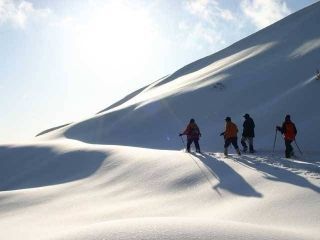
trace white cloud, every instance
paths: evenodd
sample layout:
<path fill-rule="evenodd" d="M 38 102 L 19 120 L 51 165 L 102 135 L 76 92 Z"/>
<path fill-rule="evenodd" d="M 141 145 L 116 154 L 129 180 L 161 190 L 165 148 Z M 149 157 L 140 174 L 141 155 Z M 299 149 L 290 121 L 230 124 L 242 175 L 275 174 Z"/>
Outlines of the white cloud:
<path fill-rule="evenodd" d="M 194 29 L 193 35 L 194 34 L 196 36 L 200 36 L 201 38 L 206 40 L 209 44 L 214 44 L 218 42 L 223 42 L 223 39 L 220 34 L 215 33 L 217 32 L 208 31 L 208 29 L 201 24 L 198 24 Z"/>
<path fill-rule="evenodd" d="M 17 27 L 24 28 L 29 20 L 34 19 L 41 19 L 46 17 L 50 14 L 50 10 L 48 9 L 38 9 L 34 8 L 33 4 L 30 2 L 22 0 L 23 1 L 5 0 L 0 0 L 0 24 L 11 24 Z"/>
<path fill-rule="evenodd" d="M 199 50 L 203 50 L 203 48 L 208 48 L 217 50 L 216 49 L 218 44 L 225 44 L 225 42 L 221 34 L 213 29 L 211 29 L 205 26 L 202 23 L 198 23 L 192 26 L 188 26 L 184 24 L 180 24 L 180 29 L 185 30 L 189 31 L 188 32 L 187 36 L 185 36 L 183 43 L 185 48 L 189 49 L 191 48 Z"/>
<path fill-rule="evenodd" d="M 186 2 L 186 6 L 187 10 L 192 14 L 197 16 L 205 20 L 210 22 L 217 19 L 221 19 L 230 21 L 236 19 L 230 10 L 221 8 L 216 0 L 190 0 Z"/>
<path fill-rule="evenodd" d="M 220 9 L 220 15 L 222 19 L 223 17 L 223 19 L 231 21 L 231 20 L 235 20 L 235 17 L 230 10 L 224 9 Z"/>
<path fill-rule="evenodd" d="M 184 30 L 189 30 L 190 29 L 190 25 L 184 21 L 182 23 L 181 21 L 178 25 L 178 28 L 181 30 L 186 31 Z"/>
<path fill-rule="evenodd" d="M 291 11 L 283 0 L 242 0 L 241 4 L 241 8 L 243 12 L 253 23 L 258 29 L 260 29 L 269 25 L 285 17 L 291 13 Z"/>
<path fill-rule="evenodd" d="M 193 42 L 197 44 L 199 48 L 203 48 L 204 43 L 211 45 L 214 45 L 218 48 L 226 43 L 225 42 L 222 36 L 222 25 L 226 24 L 226 22 L 232 22 L 236 19 L 234 14 L 230 10 L 222 8 L 217 0 L 188 0 L 185 4 L 185 8 L 191 16 L 196 17 L 199 21 L 189 21 L 189 23 L 180 23 L 179 28 L 183 31 L 188 30 L 188 34 L 187 38 L 189 42 Z"/>
<path fill-rule="evenodd" d="M 196 15 L 200 17 L 205 19 L 209 19 L 210 15 L 210 12 L 208 7 L 209 3 L 208 0 L 190 0 L 186 3 L 186 7 L 188 11 L 189 10 L 191 14 Z M 215 1 L 214 4 L 216 4 Z"/>

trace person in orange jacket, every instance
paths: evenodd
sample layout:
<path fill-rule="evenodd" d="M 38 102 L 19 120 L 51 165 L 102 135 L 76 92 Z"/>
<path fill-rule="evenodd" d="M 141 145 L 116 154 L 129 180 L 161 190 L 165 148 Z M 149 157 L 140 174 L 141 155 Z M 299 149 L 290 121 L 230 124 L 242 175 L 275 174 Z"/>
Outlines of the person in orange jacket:
<path fill-rule="evenodd" d="M 225 119 L 226 123 L 225 127 L 225 131 L 220 134 L 221 137 L 223 135 L 225 140 L 224 149 L 224 155 L 227 156 L 228 156 L 228 148 L 230 145 L 231 144 L 233 145 L 238 155 L 241 155 L 238 145 L 237 141 L 238 141 L 237 135 L 238 131 L 238 129 L 235 123 L 232 122 L 230 117 L 226 117 Z"/>
<path fill-rule="evenodd" d="M 294 155 L 293 148 L 291 145 L 292 141 L 294 141 L 297 133 L 297 130 L 295 125 L 291 120 L 290 114 L 285 116 L 285 121 L 283 122 L 282 127 L 278 126 L 277 125 L 276 130 L 280 131 L 283 135 L 285 141 L 285 145 L 286 149 L 285 150 L 285 154 L 286 158 L 289 158 L 293 156 Z"/>
<path fill-rule="evenodd" d="M 187 135 L 187 151 L 190 152 L 190 147 L 192 143 L 193 141 L 194 143 L 196 148 L 196 152 L 200 152 L 199 137 L 201 137 L 200 129 L 199 128 L 195 122 L 194 118 L 193 120 L 192 118 L 189 123 L 183 133 L 180 133 L 179 136 L 186 135 Z"/>

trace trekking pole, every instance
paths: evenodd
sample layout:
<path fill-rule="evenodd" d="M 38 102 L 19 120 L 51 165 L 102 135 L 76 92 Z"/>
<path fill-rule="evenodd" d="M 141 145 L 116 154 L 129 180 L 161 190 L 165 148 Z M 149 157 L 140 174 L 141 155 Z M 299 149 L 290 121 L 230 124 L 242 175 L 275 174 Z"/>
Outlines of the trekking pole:
<path fill-rule="evenodd" d="M 298 145 L 296 141 L 297 140 L 294 140 L 295 144 L 299 151 L 302 156 L 303 154 Z"/>
<path fill-rule="evenodd" d="M 204 176 L 212 188 L 214 185 L 210 180 L 210 179 L 206 173 L 201 167 L 194 157 L 193 158 L 191 154 L 189 154 L 189 155 L 192 160 L 197 166 L 200 170 L 201 172 Z M 186 149 L 186 147 L 185 142 L 182 136 L 180 136 L 183 144 Z M 221 194 L 218 191 L 219 195 Z"/>
<path fill-rule="evenodd" d="M 186 148 L 186 146 L 184 140 L 182 136 L 179 137 L 181 138 L 184 148 Z"/>
<path fill-rule="evenodd" d="M 274 140 L 273 149 L 273 153 L 274 153 L 276 141 L 277 135 L 277 130 L 278 132 L 277 128 L 276 131 Z"/>

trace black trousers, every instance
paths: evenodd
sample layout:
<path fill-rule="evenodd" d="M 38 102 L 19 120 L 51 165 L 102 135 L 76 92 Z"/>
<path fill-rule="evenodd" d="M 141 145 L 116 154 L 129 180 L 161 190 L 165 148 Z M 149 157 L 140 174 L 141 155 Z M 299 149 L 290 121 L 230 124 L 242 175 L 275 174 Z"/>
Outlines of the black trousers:
<path fill-rule="evenodd" d="M 233 145 L 235 149 L 236 149 L 240 148 L 238 146 L 237 140 L 239 139 L 236 137 L 231 138 L 225 139 L 225 141 L 224 148 L 228 148 L 230 145 L 231 144 Z"/>
<path fill-rule="evenodd" d="M 285 145 L 286 149 L 285 150 L 285 154 L 286 158 L 290 158 L 293 154 L 293 148 L 291 144 L 292 142 L 292 140 L 289 140 L 285 139 Z"/>
<path fill-rule="evenodd" d="M 190 147 L 193 142 L 194 142 L 196 149 L 197 152 L 200 152 L 199 140 L 197 139 L 188 139 L 187 142 L 187 151 L 190 152 Z"/>
<path fill-rule="evenodd" d="M 251 152 L 254 151 L 253 144 L 253 137 L 244 137 L 244 135 L 241 139 L 241 143 L 244 149 L 244 151 L 246 151 L 248 147 L 246 143 L 246 140 L 249 144 L 249 149 Z"/>

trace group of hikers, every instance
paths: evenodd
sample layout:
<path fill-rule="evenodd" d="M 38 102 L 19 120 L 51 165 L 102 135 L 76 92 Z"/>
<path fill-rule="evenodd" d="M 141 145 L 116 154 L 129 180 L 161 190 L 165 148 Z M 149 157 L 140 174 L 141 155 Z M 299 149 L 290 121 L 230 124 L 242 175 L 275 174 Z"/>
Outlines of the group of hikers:
<path fill-rule="evenodd" d="M 293 156 L 293 148 L 291 144 L 295 139 L 297 132 L 296 126 L 291 120 L 290 115 L 286 115 L 285 120 L 281 126 L 276 126 L 276 131 L 280 131 L 283 135 L 285 143 L 286 148 L 285 153 L 285 157 L 289 158 Z M 224 155 L 228 157 L 228 147 L 232 144 L 236 151 L 238 155 L 242 155 L 238 145 L 238 137 L 237 139 L 238 128 L 236 124 L 232 122 L 231 117 L 226 117 L 225 120 L 226 123 L 224 132 L 221 133 L 220 136 L 224 136 L 225 143 L 224 144 Z M 242 137 L 241 140 L 241 144 L 243 148 L 242 152 L 246 153 L 248 150 L 248 144 L 249 146 L 249 152 L 254 153 L 255 151 L 253 145 L 253 139 L 255 136 L 254 127 L 255 129 L 255 124 L 253 120 L 247 112 L 243 117 L 244 117 Z M 199 128 L 194 119 L 191 119 L 185 130 L 178 135 L 180 136 L 187 135 L 187 151 L 190 152 L 191 143 L 195 143 L 196 152 L 200 153 L 199 137 L 201 137 L 201 133 Z"/>

